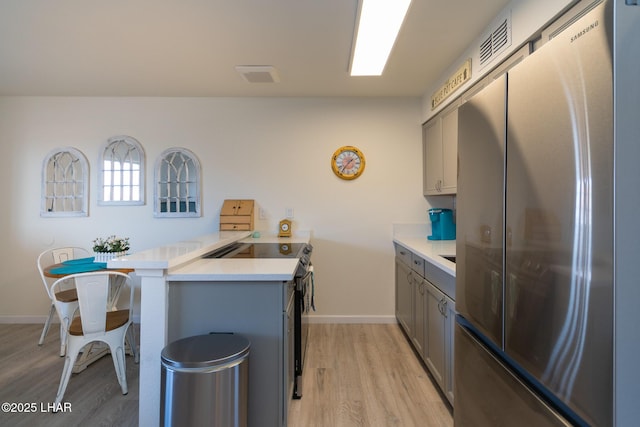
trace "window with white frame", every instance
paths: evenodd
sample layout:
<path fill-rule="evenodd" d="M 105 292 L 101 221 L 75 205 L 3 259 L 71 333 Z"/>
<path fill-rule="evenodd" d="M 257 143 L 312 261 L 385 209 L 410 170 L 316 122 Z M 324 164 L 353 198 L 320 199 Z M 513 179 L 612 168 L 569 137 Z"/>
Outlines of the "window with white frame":
<path fill-rule="evenodd" d="M 182 148 L 172 148 L 163 152 L 158 159 L 155 166 L 154 217 L 199 217 L 201 213 L 200 208 L 200 180 L 201 173 L 200 164 L 196 156 L 189 150 Z"/>
<path fill-rule="evenodd" d="M 83 153 L 73 147 L 66 147 L 53 150 L 44 158 L 42 170 L 42 183 L 40 215 L 44 217 L 88 216 L 88 201 L 89 169 L 87 160 Z"/>
<path fill-rule="evenodd" d="M 145 200 L 144 183 L 144 173 L 145 153 L 140 143 L 134 138 L 127 136 L 116 136 L 109 139 L 101 152 L 99 160 L 100 169 L 99 174 L 99 187 L 98 204 L 103 205 L 143 205 Z"/>

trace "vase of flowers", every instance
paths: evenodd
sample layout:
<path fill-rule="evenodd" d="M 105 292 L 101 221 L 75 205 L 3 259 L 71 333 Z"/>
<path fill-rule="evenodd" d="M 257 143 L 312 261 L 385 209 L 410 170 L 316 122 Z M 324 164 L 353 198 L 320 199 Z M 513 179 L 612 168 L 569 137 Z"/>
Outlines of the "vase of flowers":
<path fill-rule="evenodd" d="M 129 238 L 123 238 L 112 235 L 106 238 L 96 238 L 93 242 L 94 262 L 107 262 L 112 259 L 124 256 L 130 247 Z"/>

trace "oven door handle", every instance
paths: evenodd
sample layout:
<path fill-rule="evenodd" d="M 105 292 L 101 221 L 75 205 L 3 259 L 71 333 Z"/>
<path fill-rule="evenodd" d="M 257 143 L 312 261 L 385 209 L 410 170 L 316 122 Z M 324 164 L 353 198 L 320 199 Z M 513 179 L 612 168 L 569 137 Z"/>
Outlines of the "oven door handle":
<path fill-rule="evenodd" d="M 312 308 L 315 312 L 314 289 L 314 279 L 313 266 L 309 264 L 306 269 L 305 273 L 299 276 L 297 280 L 297 290 L 300 295 L 300 307 L 302 313 L 308 313 Z"/>
<path fill-rule="evenodd" d="M 308 270 L 309 282 L 311 286 L 310 304 L 310 308 L 315 312 L 316 311 L 315 302 L 315 289 L 314 270 L 313 265 L 309 265 Z M 305 293 L 307 293 L 309 289 L 305 289 Z"/>

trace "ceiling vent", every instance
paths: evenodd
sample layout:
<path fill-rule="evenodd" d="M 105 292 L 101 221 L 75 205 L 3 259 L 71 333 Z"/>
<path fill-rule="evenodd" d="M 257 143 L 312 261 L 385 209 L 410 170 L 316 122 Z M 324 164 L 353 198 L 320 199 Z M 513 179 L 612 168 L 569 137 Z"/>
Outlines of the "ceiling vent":
<path fill-rule="evenodd" d="M 280 81 L 280 79 L 277 70 L 272 66 L 263 66 L 248 65 L 244 66 L 235 66 L 236 71 L 240 74 L 245 81 L 249 83 L 276 83 Z"/>
<path fill-rule="evenodd" d="M 481 68 L 492 60 L 496 56 L 511 45 L 511 11 L 508 10 L 493 22 L 498 24 L 491 27 L 488 33 L 481 40 L 479 51 L 479 62 Z"/>

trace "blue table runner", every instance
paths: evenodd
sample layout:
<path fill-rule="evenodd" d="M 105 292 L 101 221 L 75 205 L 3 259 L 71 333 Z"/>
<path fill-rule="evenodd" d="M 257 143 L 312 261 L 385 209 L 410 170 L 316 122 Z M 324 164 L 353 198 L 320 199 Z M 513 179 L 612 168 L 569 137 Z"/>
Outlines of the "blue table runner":
<path fill-rule="evenodd" d="M 79 273 L 95 271 L 103 270 L 107 268 L 107 263 L 97 263 L 93 262 L 93 257 L 90 262 L 68 264 L 70 261 L 63 262 L 63 266 L 51 269 L 50 273 L 58 275 L 62 275 Z"/>

